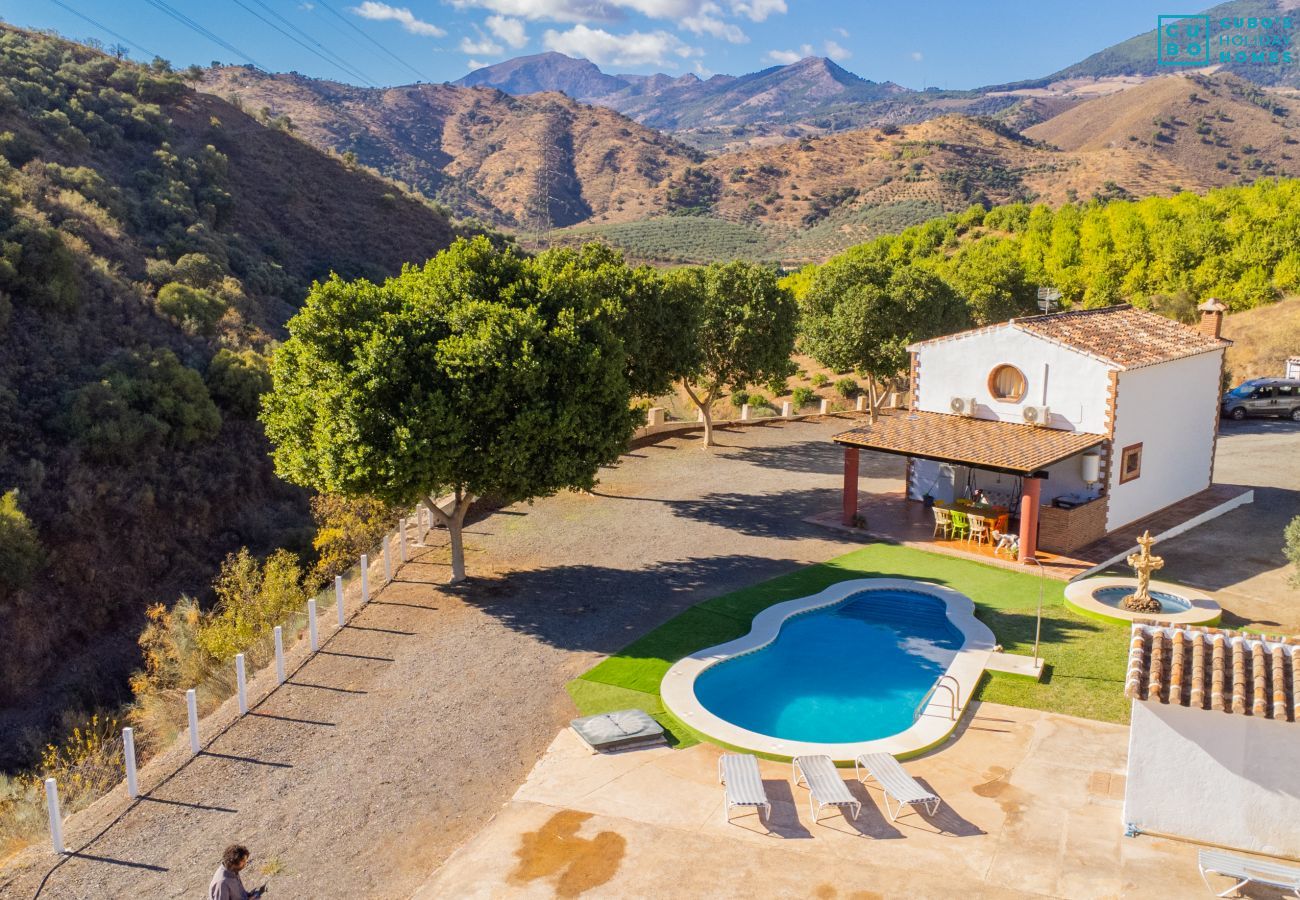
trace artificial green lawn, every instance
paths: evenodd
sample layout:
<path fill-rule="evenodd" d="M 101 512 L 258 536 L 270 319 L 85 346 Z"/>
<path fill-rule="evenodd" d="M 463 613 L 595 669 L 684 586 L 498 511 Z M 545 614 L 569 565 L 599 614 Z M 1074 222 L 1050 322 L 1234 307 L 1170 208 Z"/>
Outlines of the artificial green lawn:
<path fill-rule="evenodd" d="M 674 662 L 692 652 L 747 634 L 754 614 L 775 603 L 811 595 L 836 582 L 852 578 L 905 577 L 946 585 L 974 599 L 978 613 L 1008 653 L 1032 654 L 1040 576 L 889 544 L 874 544 L 821 564 L 813 565 L 748 588 L 705 601 L 681 613 L 568 684 L 567 689 L 584 716 L 624 708 L 642 708 L 663 724 L 679 747 L 697 742 L 702 738 L 665 710 L 659 696 L 659 682 Z M 1063 582 L 1047 578 L 1040 652 L 1046 664 L 1042 682 L 998 673 L 986 673 L 977 690 L 976 699 L 1127 724 L 1129 705 L 1123 694 L 1129 631 L 1127 624 L 1107 623 L 1077 615 L 1063 606 Z"/>

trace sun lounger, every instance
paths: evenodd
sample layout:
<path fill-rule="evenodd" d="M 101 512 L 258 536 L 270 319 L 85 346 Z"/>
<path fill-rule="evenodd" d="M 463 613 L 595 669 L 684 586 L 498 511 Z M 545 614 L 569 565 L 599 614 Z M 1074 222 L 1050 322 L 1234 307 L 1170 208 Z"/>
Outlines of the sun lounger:
<path fill-rule="evenodd" d="M 795 786 L 802 784 L 809 788 L 810 811 L 815 824 L 822 809 L 826 806 L 853 807 L 853 819 L 858 818 L 862 803 L 852 795 L 847 785 L 840 776 L 831 758 L 824 755 L 796 756 L 792 762 Z"/>
<path fill-rule="evenodd" d="M 765 816 L 770 820 L 771 804 L 767 797 L 760 775 L 756 757 L 746 754 L 724 754 L 718 759 L 719 780 L 725 787 L 726 802 L 724 812 L 725 819 L 730 822 L 730 813 L 733 807 L 746 806 L 761 808 L 760 819 Z"/>
<path fill-rule="evenodd" d="M 1234 879 L 1237 883 L 1222 892 L 1216 893 L 1217 897 L 1227 897 L 1248 884 L 1253 884 L 1273 887 L 1288 891 L 1300 898 L 1300 867 L 1262 859 L 1246 857 L 1218 850 L 1205 849 L 1199 851 L 1198 863 L 1203 879 L 1213 893 L 1214 889 L 1207 876 L 1212 873 Z"/>
<path fill-rule="evenodd" d="M 924 805 L 928 814 L 934 815 L 941 803 L 941 799 L 923 787 L 905 771 L 891 753 L 880 753 L 860 755 L 855 759 L 855 773 L 862 782 L 861 770 L 865 769 L 885 793 L 885 805 L 892 822 L 905 806 L 920 804 Z M 897 810 L 890 809 L 889 799 L 892 795 L 897 805 Z"/>

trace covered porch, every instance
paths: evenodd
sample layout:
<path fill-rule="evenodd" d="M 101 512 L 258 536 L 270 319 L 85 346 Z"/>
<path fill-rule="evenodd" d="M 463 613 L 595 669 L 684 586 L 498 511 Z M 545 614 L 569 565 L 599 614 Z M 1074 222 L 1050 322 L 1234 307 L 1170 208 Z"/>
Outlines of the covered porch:
<path fill-rule="evenodd" d="M 1106 497 L 1095 488 L 1102 480 L 1099 448 L 1107 443 L 1104 435 L 1065 431 L 940 413 L 899 411 L 834 437 L 844 452 L 844 476 L 840 524 L 851 527 L 866 519 L 872 532 L 910 543 L 925 540 L 939 545 L 936 549 L 964 551 L 992 559 L 1065 563 L 1070 552 L 1102 538 L 1106 529 Z M 904 489 L 897 494 L 870 495 L 870 502 L 860 508 L 858 488 L 860 453 L 864 449 L 908 458 Z M 952 539 L 936 526 L 935 505 L 977 514 L 1010 536 L 1000 549 L 993 539 L 984 544 Z M 977 508 L 963 505 L 977 488 L 989 500 Z"/>

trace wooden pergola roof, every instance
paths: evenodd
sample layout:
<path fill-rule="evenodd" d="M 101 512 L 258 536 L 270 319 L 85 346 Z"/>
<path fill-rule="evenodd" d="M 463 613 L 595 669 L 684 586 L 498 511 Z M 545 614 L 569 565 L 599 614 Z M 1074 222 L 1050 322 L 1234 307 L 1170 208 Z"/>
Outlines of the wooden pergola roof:
<path fill-rule="evenodd" d="M 876 425 L 867 425 L 838 434 L 832 440 L 841 445 L 968 466 L 1022 476 L 1032 475 L 1053 464 L 1103 443 L 1105 435 L 1069 431 L 932 412 L 900 412 L 879 416 Z"/>

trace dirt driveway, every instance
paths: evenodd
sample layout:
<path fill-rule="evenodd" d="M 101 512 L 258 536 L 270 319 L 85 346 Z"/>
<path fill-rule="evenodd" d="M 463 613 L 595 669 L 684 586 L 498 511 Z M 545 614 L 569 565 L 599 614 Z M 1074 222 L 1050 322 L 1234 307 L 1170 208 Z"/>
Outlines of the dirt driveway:
<path fill-rule="evenodd" d="M 467 538 L 471 584 L 455 593 L 438 587 L 447 575 L 444 548 L 429 548 L 349 624 L 298 670 L 249 716 L 236 720 L 232 703 L 203 722 L 203 735 L 220 735 L 193 760 L 182 745 L 154 761 L 141 775 L 146 797 L 130 805 L 122 788 L 67 823 L 66 840 L 80 852 L 59 865 L 42 841 L 0 875 L 0 897 L 201 897 L 224 844 L 239 840 L 254 849 L 250 886 L 269 879 L 275 898 L 408 897 L 449 854 L 499 811 L 573 712 L 562 684 L 598 660 L 693 603 L 850 550 L 851 540 L 802 522 L 804 516 L 838 504 L 841 456 L 828 437 L 850 425 L 846 419 L 768 425 L 719 433 L 719 448 L 706 454 L 695 437 L 673 438 L 631 451 L 591 495 L 568 494 L 500 511 L 473 525 Z M 1174 577 L 1183 564 L 1235 591 L 1233 578 L 1281 585 L 1280 524 L 1295 507 L 1300 429 L 1253 424 L 1225 432 L 1220 444 L 1220 480 L 1268 485 L 1257 507 L 1247 507 L 1164 548 Z M 863 455 L 863 490 L 895 489 L 903 467 L 898 459 Z M 1205 565 L 1194 542 L 1205 539 L 1215 548 L 1229 544 L 1245 553 L 1239 570 Z M 253 697 L 270 692 L 268 672 L 253 681 Z"/>

